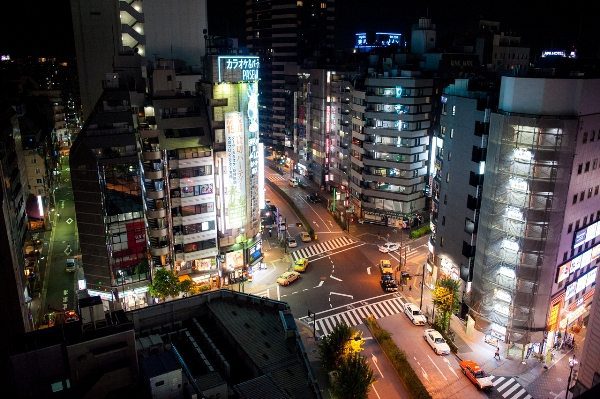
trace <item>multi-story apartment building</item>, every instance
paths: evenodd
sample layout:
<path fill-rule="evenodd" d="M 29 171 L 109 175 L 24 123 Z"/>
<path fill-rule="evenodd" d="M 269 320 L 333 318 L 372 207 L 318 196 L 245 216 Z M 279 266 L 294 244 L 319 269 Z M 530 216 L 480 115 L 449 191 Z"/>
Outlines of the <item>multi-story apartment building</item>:
<path fill-rule="evenodd" d="M 595 288 L 597 264 L 600 260 L 598 231 L 600 208 L 598 204 L 600 173 L 598 166 L 600 120 L 599 79 L 525 78 L 503 77 L 500 89 L 498 111 L 491 114 L 480 217 L 475 254 L 470 310 L 479 326 L 498 338 L 522 345 L 545 342 L 552 346 L 559 330 L 563 335 L 572 324 L 579 323 L 588 312 Z M 473 180 L 480 180 L 482 175 L 473 174 Z"/>
<path fill-rule="evenodd" d="M 21 137 L 18 119 L 19 115 L 11 105 L 3 104 L 0 113 L 0 179 L 1 183 L 0 192 L 0 254 L 3 260 L 3 266 L 0 273 L 1 278 L 2 306 L 1 314 L 5 323 L 7 339 L 14 338 L 26 331 L 30 331 L 34 328 L 29 305 L 33 294 L 29 287 L 25 269 L 24 249 L 27 233 L 26 201 L 28 193 L 24 170 L 23 159 L 18 154 L 21 149 Z"/>
<path fill-rule="evenodd" d="M 441 98 L 441 108 L 440 127 L 432 141 L 431 151 L 432 156 L 430 169 L 433 173 L 431 220 L 432 231 L 427 277 L 431 283 L 442 277 L 449 277 L 463 282 L 463 292 L 469 292 L 472 280 L 482 192 L 483 177 L 488 138 L 490 110 L 494 108 L 495 91 L 489 80 L 483 79 L 457 79 L 443 90 Z"/>
<path fill-rule="evenodd" d="M 525 46 L 521 42 L 521 37 L 510 34 L 506 34 L 500 30 L 500 22 L 494 21 L 479 20 L 479 32 L 475 44 L 475 53 L 478 55 L 480 64 L 485 66 L 490 70 L 498 72 L 510 71 L 512 73 L 517 74 L 526 71 L 529 66 L 530 60 L 530 48 Z"/>
<path fill-rule="evenodd" d="M 155 63 L 152 73 L 152 103 L 145 107 L 145 122 L 141 131 L 144 196 L 152 267 L 172 267 L 180 275 L 189 274 L 196 283 L 220 284 L 216 260 L 217 253 L 217 228 L 216 224 L 214 160 L 205 101 L 190 83 L 201 79 L 198 75 L 176 75 L 174 62 L 162 60 Z"/>
<path fill-rule="evenodd" d="M 283 149 L 286 141 L 291 142 L 292 131 L 286 127 L 286 106 L 290 101 L 290 94 L 286 90 L 286 74 L 296 76 L 298 66 L 305 65 L 314 67 L 328 56 L 334 44 L 334 26 L 335 0 L 306 0 L 302 1 L 290 0 L 246 0 L 246 44 L 253 54 L 260 56 L 261 68 L 260 108 L 261 112 L 261 140 L 265 145 Z"/>
<path fill-rule="evenodd" d="M 353 200 L 355 213 L 366 220 L 391 226 L 400 226 L 405 216 L 424 211 L 426 206 L 426 187 L 428 183 L 428 160 L 430 123 L 434 94 L 433 79 L 422 77 L 418 72 L 393 69 L 383 74 L 368 76 L 364 83 L 364 95 L 358 89 L 354 91 L 352 127 L 352 167 L 350 189 Z"/>

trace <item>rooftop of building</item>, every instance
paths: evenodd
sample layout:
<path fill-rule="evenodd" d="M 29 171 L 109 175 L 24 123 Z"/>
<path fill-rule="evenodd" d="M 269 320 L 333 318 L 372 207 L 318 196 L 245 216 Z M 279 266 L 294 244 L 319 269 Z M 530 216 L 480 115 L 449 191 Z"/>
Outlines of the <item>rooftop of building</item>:
<path fill-rule="evenodd" d="M 126 313 L 122 311 L 106 312 L 103 320 L 61 324 L 25 335 L 13 345 L 14 371 L 18 384 L 41 384 L 58 379 L 71 379 L 74 392 L 83 393 L 93 387 L 98 388 L 98 381 L 111 381 L 107 376 L 122 373 L 133 376 L 139 373 L 131 369 L 136 363 L 131 354 L 136 353 L 142 380 L 133 383 L 140 386 L 141 381 L 181 369 L 184 380 L 199 391 L 221 386 L 228 386 L 236 392 L 240 398 L 316 398 L 320 395 L 293 317 L 286 303 L 226 290 L 220 290 L 175 300 Z M 52 369 L 40 366 L 37 376 L 18 376 L 32 361 L 39 365 L 51 363 L 57 365 Z M 118 357 L 104 364 L 101 357 L 94 360 L 79 356 L 83 353 L 111 354 Z M 74 368 L 80 370 L 76 378 L 68 373 Z M 89 299 L 82 304 L 95 305 L 94 300 Z M 89 361 L 102 363 L 90 368 Z"/>

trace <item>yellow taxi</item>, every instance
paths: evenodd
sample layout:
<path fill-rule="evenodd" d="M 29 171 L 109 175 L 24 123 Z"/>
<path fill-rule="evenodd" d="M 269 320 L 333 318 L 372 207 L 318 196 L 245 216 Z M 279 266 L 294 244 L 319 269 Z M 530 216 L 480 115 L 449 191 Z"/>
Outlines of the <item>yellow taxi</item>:
<path fill-rule="evenodd" d="M 301 272 L 305 272 L 307 268 L 308 264 L 308 259 L 306 258 L 301 258 L 297 260 L 296 261 L 293 267 L 294 271 Z"/>

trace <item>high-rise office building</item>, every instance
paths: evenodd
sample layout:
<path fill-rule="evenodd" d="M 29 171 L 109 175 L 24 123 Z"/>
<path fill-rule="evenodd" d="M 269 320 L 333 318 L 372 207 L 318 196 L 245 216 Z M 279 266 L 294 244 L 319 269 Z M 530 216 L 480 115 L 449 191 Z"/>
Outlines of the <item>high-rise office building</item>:
<path fill-rule="evenodd" d="M 563 336 L 571 325 L 578 323 L 588 314 L 595 287 L 597 265 L 600 261 L 598 229 L 600 216 L 599 202 L 600 172 L 599 163 L 600 102 L 597 94 L 600 89 L 600 79 L 572 78 L 573 79 L 503 77 L 500 89 L 498 111 L 491 114 L 484 173 L 472 173 L 470 180 L 481 181 L 484 177 L 469 310 L 480 327 L 500 339 L 522 345 L 547 342 L 549 347 L 553 346 L 559 331 Z"/>
<path fill-rule="evenodd" d="M 85 0 L 71 0 L 71 7 L 84 121 L 89 116 L 102 92 L 102 82 L 105 73 L 113 72 L 114 58 L 122 53 L 135 53 L 150 60 L 161 58 L 180 60 L 181 68 L 198 72 L 201 68 L 205 47 L 204 31 L 207 27 L 206 0 L 175 0 L 167 2 L 159 0 Z"/>
<path fill-rule="evenodd" d="M 146 294 L 149 275 L 149 268 L 142 266 L 147 262 L 148 242 L 146 231 L 143 196 L 143 178 L 139 156 L 140 150 L 136 136 L 137 120 L 137 110 L 143 106 L 143 97 L 129 91 L 119 79 L 119 73 L 108 74 L 105 81 L 103 94 L 71 148 L 70 157 L 71 176 L 83 269 L 88 291 L 91 295 L 99 295 L 107 301 L 120 300 L 123 305 L 134 307 L 146 304 Z"/>
<path fill-rule="evenodd" d="M 305 0 L 301 1 L 291 0 L 246 0 L 246 43 L 251 52 L 260 57 L 261 69 L 260 107 L 261 111 L 261 140 L 267 145 L 282 150 L 287 139 L 291 143 L 292 130 L 286 128 L 286 101 L 286 97 L 293 94 L 285 92 L 286 74 L 295 77 L 297 73 L 292 67 L 302 65 L 309 67 L 316 67 L 327 59 L 334 45 L 334 24 L 335 0 Z"/>

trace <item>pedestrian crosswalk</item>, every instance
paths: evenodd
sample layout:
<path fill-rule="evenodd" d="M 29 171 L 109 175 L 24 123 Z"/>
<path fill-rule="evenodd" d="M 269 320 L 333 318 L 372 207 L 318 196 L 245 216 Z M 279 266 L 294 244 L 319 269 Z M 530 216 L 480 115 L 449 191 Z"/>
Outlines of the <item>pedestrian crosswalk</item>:
<path fill-rule="evenodd" d="M 279 181 L 285 181 L 286 179 L 286 177 L 281 175 L 270 174 L 265 177 L 270 181 L 274 183 L 275 183 Z"/>
<path fill-rule="evenodd" d="M 508 399 L 532 399 L 532 396 L 517 382 L 515 378 L 511 377 L 503 377 L 493 376 L 492 381 L 494 386 L 494 390 L 501 394 L 503 398 Z"/>
<path fill-rule="evenodd" d="M 317 314 L 315 324 L 315 328 L 320 336 L 324 336 L 330 334 L 334 327 L 343 322 L 352 327 L 363 323 L 364 319 L 371 315 L 378 319 L 403 312 L 403 303 L 399 296 L 393 298 L 365 305 L 353 307 L 349 305 L 351 308 L 345 311 L 329 315 L 321 318 Z M 306 315 L 298 320 L 300 320 L 308 324 L 312 324 L 313 320 Z"/>
<path fill-rule="evenodd" d="M 299 249 L 291 253 L 291 256 L 294 262 L 298 259 L 303 258 L 308 258 L 319 255 L 325 252 L 330 251 L 358 242 L 351 238 L 342 236 L 335 239 L 316 244 Z"/>

